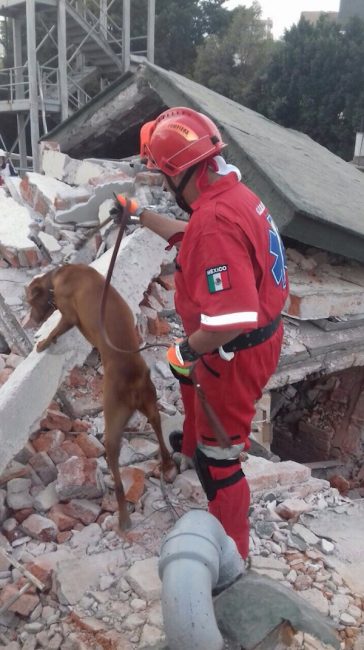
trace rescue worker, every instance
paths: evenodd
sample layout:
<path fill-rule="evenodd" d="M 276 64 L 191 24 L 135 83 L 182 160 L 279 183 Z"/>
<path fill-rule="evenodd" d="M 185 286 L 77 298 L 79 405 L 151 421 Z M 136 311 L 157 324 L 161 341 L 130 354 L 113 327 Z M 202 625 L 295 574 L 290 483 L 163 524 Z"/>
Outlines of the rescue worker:
<path fill-rule="evenodd" d="M 10 160 L 8 160 L 6 152 L 2 149 L 0 149 L 0 186 L 4 184 L 4 179 L 7 177 L 11 176 L 15 176 L 17 175 L 13 166 Z"/>
<path fill-rule="evenodd" d="M 179 206 L 191 216 L 189 222 L 175 220 L 142 206 L 137 211 L 141 223 L 177 247 L 175 304 L 184 326 L 186 337 L 168 349 L 167 357 L 174 373 L 180 380 L 185 413 L 182 444 L 182 453 L 192 458 L 209 502 L 208 509 L 222 524 L 227 534 L 234 539 L 242 557 L 246 560 L 249 550 L 249 532 L 248 513 L 250 501 L 249 486 L 241 468 L 241 455 L 249 446 L 249 436 L 256 403 L 277 365 L 282 342 L 283 330 L 280 314 L 286 300 L 288 289 L 283 245 L 269 211 L 255 194 L 242 183 L 239 169 L 226 163 L 220 154 L 225 146 L 218 128 L 207 116 L 188 108 L 179 107 L 166 110 L 155 121 L 143 126 L 141 148 L 148 161 L 148 166 L 161 171 Z M 192 368 L 209 402 L 230 438 L 231 446 L 224 449 L 218 446 L 213 428 L 203 409 L 189 376 Z"/>

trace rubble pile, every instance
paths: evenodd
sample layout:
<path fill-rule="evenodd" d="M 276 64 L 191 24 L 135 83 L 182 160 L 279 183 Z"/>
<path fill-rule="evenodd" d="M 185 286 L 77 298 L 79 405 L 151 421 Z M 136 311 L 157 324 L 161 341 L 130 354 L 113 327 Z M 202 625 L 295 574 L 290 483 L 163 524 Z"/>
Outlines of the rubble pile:
<path fill-rule="evenodd" d="M 111 478 L 105 458 L 102 407 L 102 368 L 98 354 L 94 349 L 82 366 L 73 367 L 25 445 L 0 476 L 0 611 L 0 641 L 7 650 L 82 650 L 86 648 L 124 650 L 163 648 L 165 643 L 161 606 L 161 585 L 158 575 L 158 557 L 163 539 L 179 517 L 192 508 L 206 509 L 207 501 L 195 471 L 191 468 L 179 474 L 173 485 L 166 486 L 154 475 L 158 462 L 158 444 L 145 418 L 137 413 L 127 424 L 119 460 L 132 522 L 131 530 L 121 535 L 117 527 L 117 507 Z M 250 569 L 293 590 L 333 621 L 344 650 L 359 650 L 364 647 L 364 593 L 344 572 L 339 543 L 331 536 L 312 529 L 324 514 L 333 514 L 346 522 L 355 516 L 355 503 L 324 480 L 313 477 L 309 468 L 292 461 L 276 462 L 252 455 L 242 464 L 252 491 L 250 550 Z M 29 240 L 37 249 L 37 263 L 27 261 L 7 238 L 7 228 L 0 244 L 0 281 L 19 321 L 26 316 L 23 286 L 52 259 L 54 266 L 67 260 L 90 262 L 114 244 L 116 230 L 106 225 L 82 250 L 77 250 L 80 238 L 107 216 L 114 191 L 126 191 L 177 216 L 182 215 L 162 186 L 160 175 L 141 170 L 134 161 L 75 161 L 48 144 L 43 156 L 43 168 L 47 175 L 28 174 L 19 185 L 9 185 L 13 200 L 29 211 L 32 226 L 47 252 Z M 353 386 L 339 376 L 305 390 L 311 411 L 295 386 L 275 395 L 272 403 L 283 427 L 305 421 L 319 429 L 320 409 L 339 406 L 330 422 L 336 433 L 329 439 L 335 442 Z M 149 343 L 168 342 L 183 333 L 173 305 L 174 284 L 171 266 L 164 266 L 145 292 L 136 323 L 141 341 Z M 163 348 L 154 347 L 143 352 L 156 388 L 164 436 L 181 427 L 183 412 L 179 386 L 165 362 Z M 0 384 L 4 384 L 23 358 L 15 346 L 7 350 L 6 343 L 0 356 Z M 43 583 L 43 591 L 33 587 L 9 604 L 26 582 L 22 570 L 11 564 L 11 556 Z M 324 647 L 309 634 L 297 633 L 289 647 L 306 650 Z M 353 426 L 359 420 L 360 397 L 351 413 Z M 7 550 L 10 556 L 2 556 L 1 549 Z M 0 202 L 10 197 L 0 195 Z M 291 445 L 298 448 L 298 438 Z"/>
<path fill-rule="evenodd" d="M 313 378 L 309 381 L 286 387 L 275 394 L 275 401 L 278 414 L 275 419 L 272 450 L 283 458 L 292 458 L 297 461 L 311 463 L 322 461 L 336 461 L 336 466 L 328 467 L 325 476 L 344 494 L 349 494 L 353 498 L 364 498 L 364 476 L 362 461 L 364 455 L 363 412 L 364 399 L 362 389 L 363 377 L 362 368 L 354 368 L 323 377 Z"/>

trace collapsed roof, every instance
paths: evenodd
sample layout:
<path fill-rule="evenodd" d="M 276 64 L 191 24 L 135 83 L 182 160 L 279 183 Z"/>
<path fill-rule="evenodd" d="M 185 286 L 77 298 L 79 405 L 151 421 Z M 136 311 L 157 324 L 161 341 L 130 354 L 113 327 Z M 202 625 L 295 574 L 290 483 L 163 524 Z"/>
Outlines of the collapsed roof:
<path fill-rule="evenodd" d="M 339 158 L 302 133 L 282 127 L 259 114 L 182 76 L 143 61 L 139 67 L 123 76 L 100 94 L 86 106 L 47 135 L 46 139 L 58 141 L 63 151 L 77 157 L 94 156 L 120 157 L 137 152 L 139 127 L 144 122 L 155 117 L 160 111 L 169 106 L 185 105 L 204 112 L 217 122 L 229 147 L 227 153 L 228 158 L 240 167 L 245 183 L 254 190 L 270 208 L 283 236 L 364 262 L 364 177 L 355 167 Z"/>

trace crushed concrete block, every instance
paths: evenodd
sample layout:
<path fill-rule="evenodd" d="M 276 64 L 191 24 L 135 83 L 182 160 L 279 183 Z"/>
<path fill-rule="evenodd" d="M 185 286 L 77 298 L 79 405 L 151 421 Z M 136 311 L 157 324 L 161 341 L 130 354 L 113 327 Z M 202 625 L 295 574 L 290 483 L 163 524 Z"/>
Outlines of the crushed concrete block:
<path fill-rule="evenodd" d="M 242 468 L 245 474 L 252 492 L 259 492 L 265 490 L 270 490 L 276 488 L 278 484 L 278 477 L 277 464 L 269 461 L 261 457 L 257 457 L 249 455 L 247 461 L 242 463 Z"/>
<path fill-rule="evenodd" d="M 192 499 L 200 503 L 200 502 L 205 500 L 205 494 L 200 481 L 195 470 L 193 469 L 188 469 L 181 474 L 177 476 L 177 477 L 174 483 L 174 487 L 181 490 L 183 496 L 188 499 Z"/>
<path fill-rule="evenodd" d="M 38 236 L 41 241 L 43 245 L 50 255 L 54 254 L 60 251 L 61 251 L 61 247 L 56 238 L 52 235 L 42 231 L 38 232 Z"/>
<path fill-rule="evenodd" d="M 87 184 L 90 180 L 103 175 L 105 170 L 101 165 L 84 160 L 85 161 L 81 161 L 77 168 L 74 178 L 74 185 L 80 185 Z"/>
<path fill-rule="evenodd" d="M 302 514 L 311 511 L 313 508 L 313 506 L 300 499 L 286 499 L 276 507 L 276 511 L 282 519 L 288 520 L 291 519 L 296 519 Z"/>
<path fill-rule="evenodd" d="M 53 213 L 58 210 L 63 210 L 68 209 L 76 204 L 85 202 L 89 199 L 90 193 L 84 188 L 73 188 L 66 184 L 56 179 L 47 177 L 43 175 L 33 172 L 27 172 L 20 183 L 20 189 L 23 200 L 27 202 L 35 211 L 44 216 L 49 212 Z"/>
<path fill-rule="evenodd" d="M 149 602 L 160 598 L 161 592 L 161 584 L 158 572 L 158 557 L 152 557 L 144 560 L 136 561 L 130 569 L 126 572 L 125 577 L 132 588 L 138 595 L 141 598 Z"/>
<path fill-rule="evenodd" d="M 41 164 L 43 173 L 48 177 L 52 177 L 61 181 L 65 180 L 66 174 L 66 169 L 71 161 L 71 159 L 68 155 L 55 150 L 48 149 L 43 151 L 42 156 L 42 160 Z"/>
<path fill-rule="evenodd" d="M 29 492 L 31 485 L 31 480 L 23 478 L 15 478 L 7 482 L 7 503 L 9 507 L 14 510 L 19 510 L 25 508 L 32 507 L 33 503 L 33 498 Z"/>
<path fill-rule="evenodd" d="M 21 205 L 12 198 L 8 197 L 0 198 L 0 212 L 1 216 L 0 223 L 0 254 L 11 266 L 18 267 L 31 267 L 36 266 L 40 263 L 41 259 L 40 255 L 36 246 L 28 237 L 32 223 L 32 218 L 27 208 Z M 19 253 L 22 255 L 19 260 Z"/>
<path fill-rule="evenodd" d="M 70 558 L 60 562 L 55 570 L 54 579 L 55 590 L 59 600 L 62 604 L 69 605 L 74 605 L 79 602 L 86 592 L 91 588 L 97 586 L 101 575 L 109 574 L 109 568 L 112 563 L 123 564 L 124 558 L 122 551 L 116 550 L 97 554 L 93 554 L 84 558 Z"/>
<path fill-rule="evenodd" d="M 283 461 L 285 462 L 275 463 L 278 474 L 278 481 L 280 485 L 287 485 L 291 486 L 299 484 L 309 480 L 311 476 L 311 471 L 309 467 L 303 465 L 293 461 Z"/>
<path fill-rule="evenodd" d="M 79 224 L 86 223 L 91 223 L 97 225 L 99 208 L 102 203 L 108 199 L 113 198 L 114 193 L 118 194 L 119 193 L 130 195 L 133 191 L 134 184 L 132 180 L 127 180 L 122 183 L 118 182 L 104 184 L 96 187 L 94 193 L 87 202 L 81 205 L 74 206 L 66 210 L 57 212 L 55 219 L 57 223 L 75 223 Z"/>
<path fill-rule="evenodd" d="M 313 607 L 319 612 L 327 616 L 329 612 L 329 602 L 320 590 L 316 588 L 311 589 L 307 589 L 301 592 L 300 591 L 300 595 Z"/>
<path fill-rule="evenodd" d="M 54 482 L 50 483 L 34 497 L 34 508 L 41 512 L 47 512 L 51 507 L 59 503 L 59 498 L 55 488 L 56 483 Z"/>

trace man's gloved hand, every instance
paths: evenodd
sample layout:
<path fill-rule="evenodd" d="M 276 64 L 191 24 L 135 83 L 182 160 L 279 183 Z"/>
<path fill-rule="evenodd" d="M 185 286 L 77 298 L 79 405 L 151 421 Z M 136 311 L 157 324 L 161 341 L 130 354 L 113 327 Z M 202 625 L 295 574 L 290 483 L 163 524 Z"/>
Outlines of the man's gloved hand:
<path fill-rule="evenodd" d="M 174 371 L 183 376 L 188 377 L 191 373 L 197 360 L 199 359 L 200 355 L 191 348 L 188 342 L 187 336 L 185 339 L 177 339 L 174 345 L 167 350 L 167 359 Z"/>
<path fill-rule="evenodd" d="M 135 198 L 129 198 L 124 195 L 120 194 L 117 195 L 113 205 L 109 212 L 110 216 L 117 225 L 120 225 L 125 215 L 125 211 L 128 210 L 128 215 L 126 223 L 133 223 L 138 222 L 140 214 L 145 208 L 140 206 Z"/>

